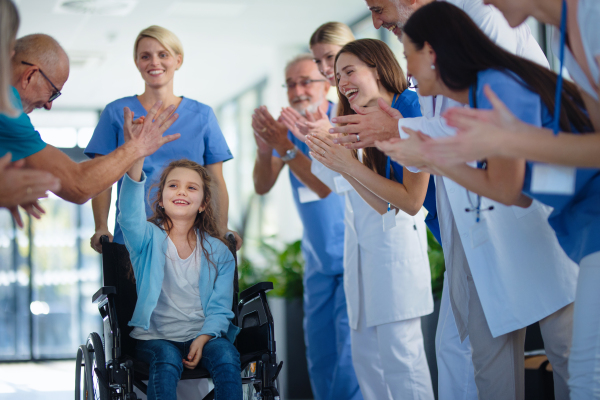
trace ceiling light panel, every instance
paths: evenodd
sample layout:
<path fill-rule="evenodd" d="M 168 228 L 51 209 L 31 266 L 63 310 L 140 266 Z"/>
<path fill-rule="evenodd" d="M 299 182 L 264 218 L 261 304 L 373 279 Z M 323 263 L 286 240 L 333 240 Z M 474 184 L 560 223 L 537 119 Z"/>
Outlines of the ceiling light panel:
<path fill-rule="evenodd" d="M 241 16 L 248 7 L 247 4 L 235 3 L 205 3 L 179 1 L 172 4 L 167 11 L 167 15 L 175 17 L 234 17 Z"/>
<path fill-rule="evenodd" d="M 54 9 L 54 12 L 60 14 L 89 14 L 105 16 L 124 16 L 130 14 L 140 0 L 59 0 Z"/>

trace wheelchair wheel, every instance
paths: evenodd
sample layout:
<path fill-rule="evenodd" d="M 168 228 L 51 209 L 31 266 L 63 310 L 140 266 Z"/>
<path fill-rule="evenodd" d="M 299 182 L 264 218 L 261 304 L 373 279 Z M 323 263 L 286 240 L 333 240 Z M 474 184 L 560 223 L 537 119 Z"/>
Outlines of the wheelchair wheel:
<path fill-rule="evenodd" d="M 106 369 L 104 350 L 103 344 L 98 333 L 94 332 L 89 335 L 86 345 L 89 356 L 85 366 L 86 372 L 84 376 L 86 379 L 91 379 L 89 386 L 93 389 L 86 399 L 101 400 L 110 400 L 110 394 L 107 381 L 108 375 Z"/>

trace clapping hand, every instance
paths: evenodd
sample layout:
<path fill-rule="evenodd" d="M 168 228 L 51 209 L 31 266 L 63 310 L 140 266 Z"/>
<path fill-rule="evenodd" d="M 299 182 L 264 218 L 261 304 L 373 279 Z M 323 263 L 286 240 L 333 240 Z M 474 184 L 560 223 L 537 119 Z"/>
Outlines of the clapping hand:
<path fill-rule="evenodd" d="M 359 162 L 352 154 L 351 150 L 349 150 L 333 142 L 329 135 L 316 133 L 315 135 L 307 135 L 306 143 L 310 149 L 310 155 L 315 159 L 333 171 L 343 174 L 350 174 L 350 170 L 352 166 Z"/>
<path fill-rule="evenodd" d="M 60 188 L 60 180 L 49 173 L 41 171 L 28 169 L 21 169 L 24 165 L 24 159 L 11 164 L 11 154 L 8 153 L 0 159 L 0 207 L 5 207 L 9 209 L 18 226 L 23 228 L 23 222 L 19 213 L 18 207 L 19 205 L 29 214 L 35 218 L 39 219 L 45 212 L 38 202 L 38 199 L 47 197 L 47 191 L 57 192 Z"/>
<path fill-rule="evenodd" d="M 399 137 L 398 124 L 398 120 L 403 117 L 401 113 L 393 108 L 381 98 L 378 101 L 378 106 L 370 107 L 366 107 L 352 106 L 357 114 L 336 117 L 332 118 L 332 122 L 341 125 L 345 124 L 345 126 L 338 126 L 330 129 L 329 133 L 345 134 L 348 136 L 341 136 L 333 141 L 336 143 L 343 144 L 349 149 L 356 149 L 368 147 L 372 147 L 376 141 L 382 141 Z"/>

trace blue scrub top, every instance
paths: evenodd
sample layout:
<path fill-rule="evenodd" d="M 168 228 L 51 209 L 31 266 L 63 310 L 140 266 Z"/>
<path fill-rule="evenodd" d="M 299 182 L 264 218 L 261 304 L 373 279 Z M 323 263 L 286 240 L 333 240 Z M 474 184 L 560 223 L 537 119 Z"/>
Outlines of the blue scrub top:
<path fill-rule="evenodd" d="M 11 161 L 17 161 L 39 152 L 46 147 L 46 144 L 41 138 L 38 132 L 34 129 L 28 116 L 23 111 L 21 99 L 17 90 L 11 86 L 10 100 L 19 113 L 17 117 L 13 117 L 0 113 L 0 158 L 9 152 L 12 154 Z"/>
<path fill-rule="evenodd" d="M 423 205 L 428 212 L 425 220 L 426 224 L 438 242 L 442 244 L 439 222 L 437 214 L 436 201 L 436 197 L 434 177 L 430 176 L 427 192 Z M 392 105 L 393 108 L 401 112 L 402 116 L 406 118 L 421 117 L 422 115 L 418 99 L 418 95 L 414 92 L 410 90 L 405 90 L 396 100 Z M 392 160 L 391 163 L 394 170 L 394 175 L 397 181 L 402 183 L 403 175 L 403 166 Z"/>
<path fill-rule="evenodd" d="M 547 220 L 556 233 L 559 243 L 570 258 L 577 263 L 587 255 L 600 251 L 600 169 L 577 168 L 576 177 L 576 189 L 574 195 L 561 195 L 537 193 L 531 193 L 531 170 L 533 163 L 528 161 L 523 189 L 523 194 L 555 208 Z M 483 91 L 484 84 L 489 84 L 493 90 L 516 117 L 527 123 L 552 129 L 553 117 L 538 95 L 526 88 L 521 79 L 509 72 L 494 70 L 489 70 L 478 72 L 478 80 L 475 92 L 475 100 L 470 94 L 470 106 L 482 109 L 493 109 Z"/>
<path fill-rule="evenodd" d="M 202 165 L 208 165 L 228 160 L 233 158 L 211 107 L 196 101 L 183 97 L 180 104 L 175 112 L 180 115 L 172 126 L 166 131 L 165 135 L 180 133 L 180 138 L 164 145 L 153 154 L 144 160 L 143 170 L 147 177 L 145 185 L 147 195 L 152 185 L 157 183 L 164 168 L 172 161 L 187 158 Z M 136 118 L 148 114 L 136 96 L 130 96 L 115 101 L 107 105 L 101 115 L 100 120 L 84 153 L 92 158 L 97 154 L 104 155 L 109 154 L 124 143 L 123 128 L 124 121 L 123 108 L 128 106 Z M 156 188 L 154 188 L 150 196 L 146 195 L 146 214 L 149 218 L 153 213 L 151 206 Z M 117 221 L 115 225 L 114 242 L 124 244 L 122 231 Z M 118 191 L 119 195 L 122 182 L 122 177 L 118 182 Z M 116 217 L 119 215 L 119 202 L 117 201 Z"/>
<path fill-rule="evenodd" d="M 338 275 L 343 273 L 344 233 L 345 228 L 344 223 L 345 201 L 344 196 L 331 192 L 326 198 L 302 204 L 299 199 L 298 189 L 306 186 L 296 178 L 290 168 L 289 174 L 293 192 L 294 201 L 304 228 L 302 243 L 302 249 L 306 264 L 306 269 L 310 268 L 327 275 Z M 292 133 L 288 131 L 288 137 L 301 152 L 310 158 L 309 153 L 310 149 L 306 144 L 295 137 Z M 330 102 L 327 114 L 329 117 L 333 106 Z M 273 155 L 279 157 L 278 153 L 274 150 Z"/>

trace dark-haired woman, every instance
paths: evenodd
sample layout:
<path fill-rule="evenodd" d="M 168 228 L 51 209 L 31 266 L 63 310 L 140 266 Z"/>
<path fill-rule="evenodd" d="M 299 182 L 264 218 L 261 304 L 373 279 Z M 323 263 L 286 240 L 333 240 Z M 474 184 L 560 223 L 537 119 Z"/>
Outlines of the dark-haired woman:
<path fill-rule="evenodd" d="M 453 247 L 445 248 L 452 306 L 462 336 L 470 335 L 476 382 L 480 398 L 507 399 L 522 399 L 524 395 L 523 344 L 526 326 L 539 320 L 547 354 L 554 368 L 556 398 L 568 398 L 566 382 L 575 286 L 578 272 L 576 264 L 568 258 L 547 221 L 552 210 L 520 193 L 526 173 L 526 161 L 514 159 L 489 158 L 481 162 L 449 168 L 429 164 L 429 169 L 449 177 L 444 182 L 452 212 L 439 218 L 452 234 Z M 482 92 L 488 84 L 521 116 L 541 126 L 551 119 L 556 75 L 539 65 L 510 54 L 491 42 L 463 11 L 447 3 L 435 2 L 415 12 L 405 27 L 403 40 L 409 73 L 417 78 L 421 95 L 442 95 L 463 104 L 489 108 L 489 103 Z M 573 85 L 566 83 L 563 103 L 570 116 L 562 115 L 561 124 L 566 129 L 589 130 L 589 120 L 581 110 L 581 99 Z M 426 138 L 422 134 L 408 130 L 412 137 L 403 144 L 419 153 Z M 424 158 L 418 164 L 427 166 L 430 161 Z"/>
<path fill-rule="evenodd" d="M 341 174 L 352 187 L 346 194 L 344 262 L 344 283 L 351 330 L 352 360 L 364 399 L 433 399 L 430 376 L 424 350 L 419 318 L 432 312 L 432 299 L 425 224 L 421 208 L 427 191 L 429 175 L 424 173 L 415 174 L 404 171 L 400 165 L 391 169 L 391 162 L 377 149 L 371 148 L 355 153 L 335 144 L 325 134 L 310 135 L 306 139 L 313 157 L 327 167 Z M 381 40 L 363 39 L 346 44 L 337 55 L 335 67 L 339 99 L 338 116 L 354 113 L 352 106 L 373 106 L 381 97 L 407 117 L 421 115 L 416 93 L 409 90 L 401 68 L 390 49 Z"/>

